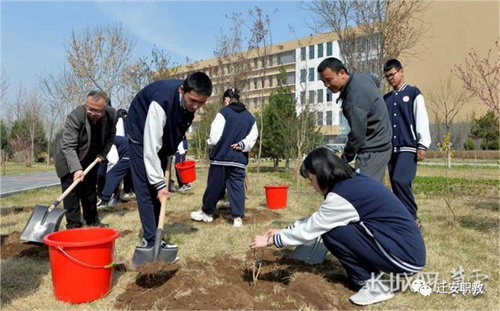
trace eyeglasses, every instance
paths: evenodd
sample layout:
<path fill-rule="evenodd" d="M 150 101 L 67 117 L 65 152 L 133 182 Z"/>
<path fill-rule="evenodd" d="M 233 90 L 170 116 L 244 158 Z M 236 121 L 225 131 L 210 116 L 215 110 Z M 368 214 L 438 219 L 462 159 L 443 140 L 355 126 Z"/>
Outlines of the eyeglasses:
<path fill-rule="evenodd" d="M 384 75 L 386 79 L 389 79 L 396 75 L 398 72 L 397 70 L 396 72 L 388 74 L 386 74 Z"/>
<path fill-rule="evenodd" d="M 102 116 L 103 114 L 103 112 L 101 111 L 89 108 L 86 109 L 87 114 L 97 116 Z"/>

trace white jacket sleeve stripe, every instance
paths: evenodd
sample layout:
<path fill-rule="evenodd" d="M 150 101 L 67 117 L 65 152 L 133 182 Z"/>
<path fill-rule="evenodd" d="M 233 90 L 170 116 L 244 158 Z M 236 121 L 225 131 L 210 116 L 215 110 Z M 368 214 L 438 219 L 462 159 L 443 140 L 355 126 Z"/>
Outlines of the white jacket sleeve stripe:
<path fill-rule="evenodd" d="M 276 247 L 286 246 L 290 246 L 313 243 L 318 237 L 334 228 L 347 225 L 348 223 L 359 221 L 360 217 L 357 211 L 352 204 L 342 197 L 334 193 L 329 193 L 320 208 L 308 218 L 303 219 L 294 223 L 294 227 L 289 229 L 285 229 L 279 233 L 280 237 L 274 239 L 275 244 L 281 244 Z"/>
<path fill-rule="evenodd" d="M 208 140 L 209 145 L 214 146 L 217 144 L 221 137 L 225 126 L 225 119 L 223 115 L 219 113 L 217 113 L 217 114 L 211 125 L 209 142 Z"/>
<path fill-rule="evenodd" d="M 431 141 L 429 126 L 429 121 L 427 111 L 426 111 L 424 98 L 422 94 L 419 94 L 414 101 L 414 111 L 416 126 L 417 143 L 422 146 L 426 149 L 430 147 Z"/>
<path fill-rule="evenodd" d="M 162 147 L 162 142 L 163 130 L 167 120 L 166 115 L 162 107 L 156 102 L 154 101 L 150 104 L 145 123 L 144 133 L 143 154 L 147 176 L 149 183 L 157 189 L 161 189 L 165 186 L 164 173 L 161 167 L 161 162 L 158 156 L 158 152 Z"/>

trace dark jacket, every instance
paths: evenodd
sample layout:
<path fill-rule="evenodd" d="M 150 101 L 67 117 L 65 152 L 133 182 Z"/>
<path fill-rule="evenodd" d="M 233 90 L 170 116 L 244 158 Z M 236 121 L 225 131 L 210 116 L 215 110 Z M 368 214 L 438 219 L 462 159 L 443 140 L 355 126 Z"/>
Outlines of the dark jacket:
<path fill-rule="evenodd" d="M 83 169 L 81 162 L 88 154 L 91 144 L 90 140 L 91 136 L 91 125 L 86 113 L 86 105 L 81 105 L 74 109 L 67 117 L 63 129 L 62 135 L 58 140 L 56 144 L 55 155 L 55 166 L 58 177 L 61 178 L 65 175 Z M 116 112 L 114 108 L 107 106 L 104 116 L 100 120 L 101 124 L 100 143 L 97 147 L 98 151 L 98 155 L 105 159 L 108 152 L 112 145 L 116 130 L 115 125 L 115 118 Z"/>
<path fill-rule="evenodd" d="M 367 74 L 353 73 L 349 78 L 339 96 L 338 100 L 342 100 L 342 111 L 348 122 L 350 127 L 348 138 L 344 151 L 343 158 L 349 162 L 353 160 L 356 154 L 364 152 L 379 152 L 387 150 L 391 148 L 391 126 L 385 102 L 380 93 L 377 87 L 373 77 Z"/>

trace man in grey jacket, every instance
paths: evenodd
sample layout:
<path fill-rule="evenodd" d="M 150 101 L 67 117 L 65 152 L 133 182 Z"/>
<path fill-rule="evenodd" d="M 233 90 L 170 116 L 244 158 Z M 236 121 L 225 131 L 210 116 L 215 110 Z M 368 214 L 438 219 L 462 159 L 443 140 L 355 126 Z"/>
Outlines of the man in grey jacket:
<path fill-rule="evenodd" d="M 105 160 L 108 152 L 112 145 L 115 134 L 115 109 L 107 105 L 108 97 L 106 93 L 101 91 L 92 91 L 88 94 L 86 104 L 76 107 L 67 117 L 63 129 L 62 135 L 56 144 L 55 159 L 56 172 L 61 181 L 62 191 L 66 190 L 76 179 L 84 179 L 63 201 L 66 211 L 67 229 L 82 227 L 80 208 L 81 201 L 83 212 L 83 217 L 87 226 L 95 226 L 104 227 L 108 226 L 100 222 L 97 212 L 96 203 L 97 166 L 84 176 L 82 171 L 97 158 L 101 161 Z"/>
<path fill-rule="evenodd" d="M 383 180 L 386 166 L 391 156 L 391 125 L 385 103 L 378 89 L 376 79 L 371 75 L 359 73 L 350 74 L 340 60 L 333 57 L 322 60 L 317 69 L 325 86 L 334 93 L 340 92 L 337 101 L 342 101 L 342 111 L 350 126 L 350 130 L 342 158 L 350 163 L 356 157 L 355 166 L 356 170 L 379 181 Z"/>

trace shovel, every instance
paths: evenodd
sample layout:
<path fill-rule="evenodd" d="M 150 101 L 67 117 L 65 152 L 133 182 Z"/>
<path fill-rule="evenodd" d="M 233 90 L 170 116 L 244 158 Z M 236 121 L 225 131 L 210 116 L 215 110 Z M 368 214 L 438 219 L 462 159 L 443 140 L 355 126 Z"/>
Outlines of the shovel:
<path fill-rule="evenodd" d="M 21 240 L 30 242 L 43 243 L 43 238 L 48 234 L 57 231 L 62 220 L 65 210 L 63 209 L 55 209 L 58 205 L 81 181 L 81 179 L 77 179 L 54 201 L 50 207 L 40 205 L 36 205 L 20 237 Z M 85 170 L 83 173 L 84 177 L 98 162 L 97 157 Z"/>
<path fill-rule="evenodd" d="M 296 260 L 305 262 L 312 265 L 315 264 L 319 264 L 323 262 L 328 252 L 328 250 L 323 243 L 321 237 L 318 237 L 314 244 L 308 245 L 298 245 L 290 255 L 291 258 Z"/>
<path fill-rule="evenodd" d="M 158 226 L 155 238 L 155 244 L 151 247 L 136 247 L 133 257 L 132 262 L 135 267 L 137 267 L 149 262 L 155 262 L 159 261 L 163 262 L 172 263 L 176 262 L 178 259 L 177 255 L 178 251 L 178 247 L 175 245 L 170 245 L 165 248 L 160 246 L 163 235 L 163 229 L 165 218 L 167 199 L 163 199 L 161 203 L 161 207 L 160 212 Z M 168 168 L 166 172 L 165 180 L 167 181 L 167 188 L 170 180 L 170 175 L 171 157 L 169 157 L 168 164 Z"/>

